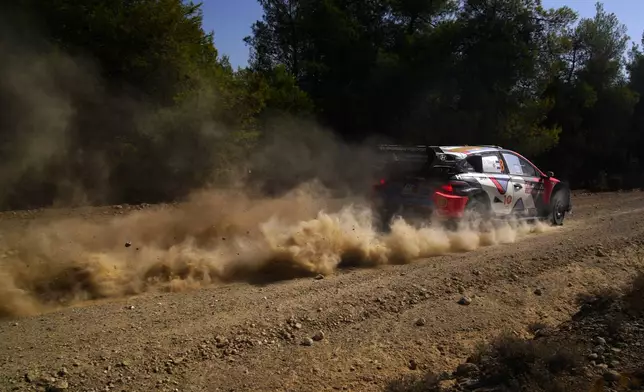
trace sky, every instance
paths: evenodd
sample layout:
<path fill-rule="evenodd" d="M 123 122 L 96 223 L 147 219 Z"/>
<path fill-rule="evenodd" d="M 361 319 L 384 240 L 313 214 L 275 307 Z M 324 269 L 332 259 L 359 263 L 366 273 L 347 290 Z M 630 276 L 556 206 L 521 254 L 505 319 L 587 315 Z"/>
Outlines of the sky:
<path fill-rule="evenodd" d="M 262 10 L 257 0 L 201 0 L 203 4 L 204 18 L 204 27 L 206 31 L 214 31 L 215 37 L 215 43 L 220 55 L 227 55 L 234 68 L 247 66 L 249 50 L 242 40 L 251 33 L 251 25 L 262 17 Z M 639 44 L 644 30 L 644 0 L 603 0 L 604 7 L 607 12 L 615 13 L 621 22 L 628 27 L 628 33 L 632 40 Z M 593 17 L 595 13 L 595 0 L 542 0 L 543 6 L 549 8 L 568 6 L 578 12 L 581 18 Z"/>

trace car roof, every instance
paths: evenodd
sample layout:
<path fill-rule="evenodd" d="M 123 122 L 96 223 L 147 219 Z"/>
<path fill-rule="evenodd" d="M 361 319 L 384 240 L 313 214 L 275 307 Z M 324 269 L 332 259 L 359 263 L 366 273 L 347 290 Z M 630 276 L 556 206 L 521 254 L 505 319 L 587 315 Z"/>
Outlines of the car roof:
<path fill-rule="evenodd" d="M 437 148 L 446 153 L 456 153 L 466 155 L 488 152 L 495 152 L 501 150 L 502 148 L 498 146 L 441 146 Z"/>

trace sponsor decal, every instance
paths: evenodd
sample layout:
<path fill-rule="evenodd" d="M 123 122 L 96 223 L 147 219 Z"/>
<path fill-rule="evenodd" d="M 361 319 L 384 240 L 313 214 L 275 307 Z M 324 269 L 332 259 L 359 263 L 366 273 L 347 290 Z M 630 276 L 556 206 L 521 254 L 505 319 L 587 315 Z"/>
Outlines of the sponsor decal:
<path fill-rule="evenodd" d="M 493 177 L 489 177 L 501 195 L 503 195 L 507 192 L 508 182 L 509 184 L 509 179 L 498 179 Z"/>
<path fill-rule="evenodd" d="M 543 184 L 541 183 L 527 182 L 525 184 L 525 193 L 527 194 L 531 194 L 540 192 L 544 190 L 545 189 Z"/>

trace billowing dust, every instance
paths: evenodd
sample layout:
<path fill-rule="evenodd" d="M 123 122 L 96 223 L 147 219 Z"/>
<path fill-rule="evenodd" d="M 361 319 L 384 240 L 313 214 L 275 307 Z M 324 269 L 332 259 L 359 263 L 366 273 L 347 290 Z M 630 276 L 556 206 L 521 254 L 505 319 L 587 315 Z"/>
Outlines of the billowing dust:
<path fill-rule="evenodd" d="M 421 258 L 454 252 L 471 251 L 483 246 L 512 242 L 529 233 L 544 230 L 545 226 L 507 222 L 484 232 L 465 228 L 450 232 L 434 225 L 416 229 L 401 219 L 394 222 L 390 232 L 385 234 L 375 230 L 375 219 L 370 209 L 359 200 L 335 200 L 314 186 L 304 186 L 278 199 L 253 198 L 241 192 L 206 192 L 198 194 L 181 206 L 138 211 L 97 222 L 77 219 L 68 219 L 29 227 L 23 232 L 6 234 L 0 245 L 0 316 L 28 315 L 79 301 L 127 296 L 152 290 L 176 291 L 223 282 L 245 280 L 253 283 L 321 274 L 331 274 L 343 266 L 374 266 L 396 263 L 408 263 Z"/>

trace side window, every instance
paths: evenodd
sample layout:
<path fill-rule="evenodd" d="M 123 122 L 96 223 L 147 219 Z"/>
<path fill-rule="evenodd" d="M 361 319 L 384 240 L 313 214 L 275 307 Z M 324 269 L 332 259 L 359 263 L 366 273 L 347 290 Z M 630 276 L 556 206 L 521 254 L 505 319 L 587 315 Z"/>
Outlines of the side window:
<path fill-rule="evenodd" d="M 471 164 L 468 160 L 464 159 L 465 160 L 460 161 L 458 165 L 459 165 L 462 171 L 467 172 L 476 172 L 475 166 Z"/>
<path fill-rule="evenodd" d="M 528 176 L 537 177 L 537 174 L 535 168 L 527 161 L 525 159 L 519 158 L 524 175 Z"/>
<path fill-rule="evenodd" d="M 524 159 L 521 158 L 513 154 L 507 153 L 503 153 L 503 156 L 508 165 L 509 173 L 514 175 L 531 176 L 536 177 L 536 171 L 532 165 Z"/>
<path fill-rule="evenodd" d="M 509 173 L 513 175 L 523 175 L 523 171 L 518 157 L 512 154 L 507 153 L 503 153 L 504 158 L 507 163 Z"/>
<path fill-rule="evenodd" d="M 503 166 L 497 154 L 493 155 L 488 155 L 482 156 L 482 165 L 483 173 L 492 173 L 499 174 L 503 173 Z"/>

